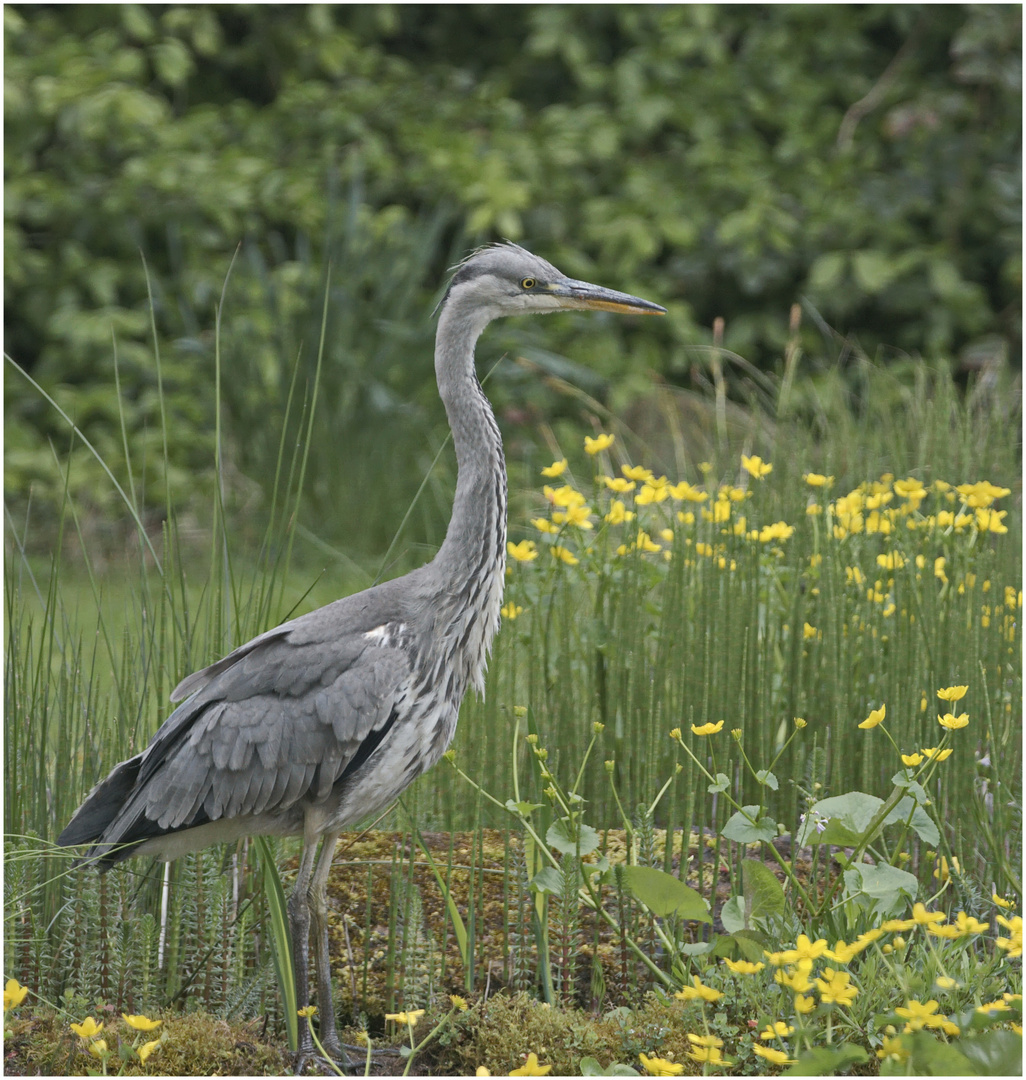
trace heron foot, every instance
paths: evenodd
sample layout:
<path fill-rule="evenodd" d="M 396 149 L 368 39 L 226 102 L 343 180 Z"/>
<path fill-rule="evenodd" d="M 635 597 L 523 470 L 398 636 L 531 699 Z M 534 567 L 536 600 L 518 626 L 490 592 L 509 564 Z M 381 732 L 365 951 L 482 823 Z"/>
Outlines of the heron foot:
<path fill-rule="evenodd" d="M 326 1040 L 322 1045 L 328 1056 L 327 1059 L 314 1044 L 308 1034 L 305 1039 L 301 1038 L 299 1048 L 296 1054 L 294 1075 L 299 1076 L 306 1074 L 307 1066 L 312 1069 L 311 1075 L 321 1075 L 325 1076 L 338 1075 L 338 1069 L 345 1075 L 350 1075 L 350 1064 L 348 1056 L 337 1038 Z"/>
<path fill-rule="evenodd" d="M 299 1076 L 305 1075 L 322 1076 L 350 1075 L 348 1058 L 344 1055 L 340 1059 L 326 1058 L 317 1051 L 309 1053 L 297 1052 L 294 1075 Z"/>

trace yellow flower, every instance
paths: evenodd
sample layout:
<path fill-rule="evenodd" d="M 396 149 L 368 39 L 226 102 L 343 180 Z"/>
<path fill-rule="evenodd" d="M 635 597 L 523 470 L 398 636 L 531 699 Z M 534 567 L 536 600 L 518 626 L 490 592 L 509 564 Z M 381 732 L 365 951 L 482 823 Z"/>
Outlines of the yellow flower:
<path fill-rule="evenodd" d="M 944 727 L 950 730 L 957 730 L 966 727 L 969 721 L 968 714 L 963 713 L 956 717 L 949 712 L 942 716 L 938 715 L 938 722 Z"/>
<path fill-rule="evenodd" d="M 901 754 L 901 757 L 903 764 L 909 767 L 913 767 L 917 766 L 923 762 L 924 758 L 920 753 L 914 753 L 909 755 Z"/>
<path fill-rule="evenodd" d="M 946 857 L 941 856 L 939 865 L 933 872 L 933 876 L 939 880 L 946 881 L 950 878 L 950 871 L 952 867 L 956 873 L 961 873 L 961 869 L 957 857 L 952 857 L 950 867 Z"/>
<path fill-rule="evenodd" d="M 856 942 L 851 944 L 844 943 L 843 939 L 839 939 L 835 944 L 833 948 L 829 950 L 824 954 L 827 958 L 839 963 L 847 964 L 870 943 L 861 943 Z"/>
<path fill-rule="evenodd" d="M 579 563 L 578 558 L 572 554 L 569 550 L 559 545 L 555 545 L 550 549 L 554 558 L 556 558 L 568 565 L 573 566 Z"/>
<path fill-rule="evenodd" d="M 732 973 L 747 975 L 755 974 L 764 969 L 765 964 L 761 962 L 755 963 L 744 960 L 735 961 L 728 958 L 724 957 L 723 962 Z"/>
<path fill-rule="evenodd" d="M 541 532 L 547 534 L 554 534 L 559 532 L 559 528 L 546 519 L 542 518 L 531 519 L 531 524 Z"/>
<path fill-rule="evenodd" d="M 947 924 L 935 926 L 931 925 L 927 927 L 927 932 L 936 937 L 952 940 L 956 939 L 962 936 L 958 929 L 952 925 Z"/>
<path fill-rule="evenodd" d="M 722 992 L 703 984 L 699 976 L 693 974 L 692 978 L 693 986 L 683 988 L 674 995 L 678 999 L 688 1001 L 700 999 L 709 1002 L 714 1002 L 723 996 Z"/>
<path fill-rule="evenodd" d="M 511 1070 L 509 1076 L 543 1076 L 548 1074 L 553 1069 L 551 1065 L 540 1066 L 536 1053 L 532 1052 L 528 1054 L 524 1065 L 520 1069 Z"/>
<path fill-rule="evenodd" d="M 907 1032 L 920 1030 L 924 1027 L 936 1027 L 943 1017 L 937 1013 L 938 1002 L 932 999 L 926 1003 L 922 1003 L 916 1000 L 906 1000 L 906 1007 L 898 1007 L 894 1010 L 897 1015 L 908 1021 L 906 1028 Z"/>
<path fill-rule="evenodd" d="M 986 932 L 989 928 L 989 922 L 980 922 L 975 917 L 969 916 L 963 911 L 959 911 L 956 917 L 955 925 L 962 934 L 976 934 Z"/>
<path fill-rule="evenodd" d="M 724 1066 L 733 1064 L 733 1061 L 723 1058 L 720 1048 L 711 1047 L 709 1048 L 696 1048 L 694 1051 L 690 1052 L 688 1056 L 697 1062 Z"/>
<path fill-rule="evenodd" d="M 988 481 L 981 481 L 974 484 L 966 484 L 958 485 L 956 490 L 962 497 L 968 506 L 975 508 L 989 507 L 994 500 L 1010 494 L 1010 489 L 995 486 Z"/>
<path fill-rule="evenodd" d="M 800 993 L 795 996 L 794 1002 L 795 1008 L 797 1013 L 804 1015 L 813 1011 L 816 1007 L 815 998 Z"/>
<path fill-rule="evenodd" d="M 610 511 L 604 516 L 604 521 L 610 524 L 617 525 L 630 521 L 636 516 L 634 512 L 626 510 L 625 505 L 621 500 L 615 499 L 610 502 Z"/>
<path fill-rule="evenodd" d="M 810 978 L 813 963 L 811 959 L 805 958 L 799 961 L 797 965 L 789 964 L 786 972 L 782 970 L 775 973 L 774 980 L 779 984 L 788 987 L 798 994 L 803 994 L 811 988 L 813 984 Z"/>
<path fill-rule="evenodd" d="M 886 711 L 886 705 L 884 704 L 878 709 L 872 711 L 866 719 L 857 726 L 861 729 L 870 729 L 878 725 L 885 719 Z"/>
<path fill-rule="evenodd" d="M 489 1077 L 492 1075 L 486 1066 L 482 1065 L 477 1067 L 475 1074 L 476 1076 L 485 1077 Z"/>
<path fill-rule="evenodd" d="M 98 1039 L 89 1043 L 86 1048 L 94 1057 L 101 1058 L 108 1053 L 108 1045 L 105 1039 Z"/>
<path fill-rule="evenodd" d="M 688 1039 L 694 1045 L 709 1048 L 722 1048 L 724 1044 L 723 1040 L 713 1035 L 700 1035 L 688 1033 Z"/>
<path fill-rule="evenodd" d="M 1007 954 L 1009 958 L 1022 957 L 1022 920 L 1020 915 L 1013 916 L 1010 920 L 998 914 L 995 920 L 1010 933 L 1010 937 L 998 937 L 995 942 L 996 946 Z"/>
<path fill-rule="evenodd" d="M 523 540 L 516 544 L 508 541 L 507 546 L 508 554 L 515 560 L 519 562 L 528 562 L 537 558 L 538 552 L 535 542 L 531 540 Z"/>
<path fill-rule="evenodd" d="M 583 529 L 592 529 L 593 525 L 590 520 L 591 509 L 585 505 L 569 506 L 565 511 L 555 511 L 552 515 L 552 522 L 558 525 L 567 524 L 579 527 Z"/>
<path fill-rule="evenodd" d="M 922 748 L 922 754 L 927 758 L 931 760 L 944 761 L 953 753 L 953 748 L 946 748 L 942 750 L 935 748 Z"/>
<path fill-rule="evenodd" d="M 980 508 L 975 510 L 976 523 L 979 530 L 983 532 L 989 532 L 997 534 L 1004 534 L 1009 531 L 1002 519 L 1007 516 L 1007 511 L 1001 510 Z"/>
<path fill-rule="evenodd" d="M 947 917 L 943 912 L 935 911 L 928 911 L 922 902 L 916 902 L 913 908 L 913 922 L 920 925 L 929 925 L 943 923 Z"/>
<path fill-rule="evenodd" d="M 999 907 L 1009 909 L 1014 906 L 1013 902 L 1000 897 L 997 893 L 992 893 L 992 902 Z"/>
<path fill-rule="evenodd" d="M 516 619 L 523 611 L 523 607 L 511 601 L 505 604 L 500 610 L 500 614 L 504 617 L 510 620 Z"/>
<path fill-rule="evenodd" d="M 653 480 L 643 484 L 635 499 L 636 505 L 646 505 L 664 501 L 669 494 L 668 489 L 665 485 L 656 485 Z"/>
<path fill-rule="evenodd" d="M 5 1012 L 20 1005 L 24 1000 L 28 992 L 28 988 L 21 986 L 17 980 L 12 978 L 7 981 L 3 995 L 3 1007 Z"/>
<path fill-rule="evenodd" d="M 104 1026 L 102 1022 L 98 1024 L 92 1017 L 87 1017 L 82 1023 L 78 1024 L 72 1023 L 70 1026 L 73 1032 L 84 1039 L 92 1039 L 102 1031 Z"/>
<path fill-rule="evenodd" d="M 450 995 L 450 1001 L 453 1007 L 460 1011 L 467 1011 L 469 1005 L 465 999 L 457 995 Z"/>
<path fill-rule="evenodd" d="M 776 1021 L 770 1025 L 760 1033 L 759 1038 L 763 1040 L 768 1040 L 778 1038 L 785 1038 L 794 1033 L 794 1027 L 789 1025 L 784 1021 Z"/>
<path fill-rule="evenodd" d="M 910 477 L 904 480 L 896 480 L 893 485 L 895 493 L 901 497 L 913 501 L 921 501 L 926 495 L 926 491 L 921 482 L 917 479 Z"/>
<path fill-rule="evenodd" d="M 670 485 L 666 488 L 669 494 L 674 500 L 700 503 L 709 498 L 708 493 L 695 488 L 686 481 L 682 481 L 675 485 Z"/>
<path fill-rule="evenodd" d="M 947 702 L 955 702 L 961 700 L 966 694 L 968 689 L 968 685 L 957 685 L 944 688 L 937 691 L 938 698 Z"/>
<path fill-rule="evenodd" d="M 805 621 L 803 627 L 803 638 L 807 640 L 816 637 L 818 632 L 816 627 Z"/>
<path fill-rule="evenodd" d="M 566 458 L 554 462 L 549 466 L 541 469 L 541 475 L 547 478 L 556 478 L 562 475 L 568 466 L 568 462 Z"/>
<path fill-rule="evenodd" d="M 785 952 L 785 962 L 791 963 L 795 961 L 799 963 L 803 960 L 814 960 L 825 953 L 829 947 L 826 939 L 817 939 L 814 943 L 804 934 L 799 934 L 794 949 Z"/>
<path fill-rule="evenodd" d="M 639 530 L 637 541 L 637 548 L 642 551 L 647 552 L 657 552 L 661 550 L 661 546 L 654 543 L 648 533 L 643 530 Z"/>
<path fill-rule="evenodd" d="M 876 1056 L 882 1060 L 889 1059 L 899 1065 L 909 1058 L 909 1051 L 905 1049 L 901 1041 L 900 1037 L 887 1037 L 885 1036 L 882 1043 L 882 1047 L 876 1051 Z"/>
<path fill-rule="evenodd" d="M 587 436 L 585 438 L 585 450 L 588 454 L 593 456 L 609 448 L 615 440 L 614 434 L 602 433 L 594 438 Z"/>
<path fill-rule="evenodd" d="M 846 972 L 838 972 L 831 968 L 825 968 L 822 978 L 817 979 L 816 986 L 820 994 L 821 999 L 824 1004 L 835 1003 L 846 1006 L 850 1006 L 858 992 L 857 988 L 850 985 L 850 974 Z"/>
<path fill-rule="evenodd" d="M 415 1027 L 418 1022 L 425 1012 L 425 1009 L 414 1010 L 406 1011 L 394 1014 L 385 1014 L 385 1020 L 392 1020 L 401 1025 L 406 1025 L 411 1028 Z"/>
<path fill-rule="evenodd" d="M 134 1015 L 122 1014 L 122 1017 L 129 1026 L 138 1031 L 147 1032 L 154 1030 L 161 1025 L 162 1020 L 152 1020 L 143 1015 Z"/>
<path fill-rule="evenodd" d="M 900 570 L 904 565 L 904 560 L 902 556 L 896 552 L 885 554 L 879 554 L 876 558 L 877 565 L 886 570 Z"/>
<path fill-rule="evenodd" d="M 762 543 L 767 543 L 777 540 L 788 540 L 793 534 L 796 527 L 787 525 L 784 521 L 780 521 L 763 527 L 758 533 L 757 539 Z"/>
<path fill-rule="evenodd" d="M 803 475 L 803 478 L 808 485 L 815 487 L 822 487 L 832 485 L 834 478 L 833 476 L 827 476 L 820 474 L 811 472 Z"/>
<path fill-rule="evenodd" d="M 710 722 L 700 726 L 691 725 L 691 730 L 695 735 L 702 736 L 718 733 L 724 727 L 724 721 L 721 721 L 715 724 Z"/>
<path fill-rule="evenodd" d="M 776 1065 L 788 1065 L 795 1064 L 798 1059 L 790 1059 L 785 1052 L 755 1044 L 752 1048 L 757 1055 Z"/>
<path fill-rule="evenodd" d="M 160 1046 L 161 1040 L 157 1039 L 152 1041 L 147 1042 L 138 1047 L 137 1052 L 141 1061 L 145 1063 L 154 1050 Z"/>
<path fill-rule="evenodd" d="M 617 493 L 623 494 L 634 490 L 636 483 L 620 476 L 615 478 L 603 475 L 599 478 L 605 485 L 609 489 Z"/>
<path fill-rule="evenodd" d="M 644 482 L 650 480 L 653 476 L 651 470 L 641 466 L 633 466 L 621 465 L 621 473 L 629 480 L 640 482 Z"/>
<path fill-rule="evenodd" d="M 658 1057 L 649 1057 L 643 1053 L 638 1055 L 642 1066 L 649 1075 L 656 1076 L 673 1076 L 680 1075 L 683 1071 L 683 1065 Z"/>
<path fill-rule="evenodd" d="M 770 473 L 773 467 L 770 463 L 762 461 L 761 457 L 752 455 L 754 456 L 749 457 L 742 455 L 742 466 L 753 478 L 760 479 Z"/>
<path fill-rule="evenodd" d="M 584 495 L 569 485 L 565 485 L 555 490 L 546 484 L 543 488 L 543 493 L 548 501 L 558 508 L 571 508 L 583 505 L 586 501 Z"/>

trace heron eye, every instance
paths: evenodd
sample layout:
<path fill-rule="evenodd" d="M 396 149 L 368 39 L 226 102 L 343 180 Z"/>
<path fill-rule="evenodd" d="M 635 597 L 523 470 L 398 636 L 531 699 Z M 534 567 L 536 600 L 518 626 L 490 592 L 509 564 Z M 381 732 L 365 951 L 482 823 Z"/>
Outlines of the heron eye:
<path fill-rule="evenodd" d="M 522 280 L 521 283 L 522 288 L 526 290 L 532 289 L 536 284 L 536 280 L 529 277 Z"/>

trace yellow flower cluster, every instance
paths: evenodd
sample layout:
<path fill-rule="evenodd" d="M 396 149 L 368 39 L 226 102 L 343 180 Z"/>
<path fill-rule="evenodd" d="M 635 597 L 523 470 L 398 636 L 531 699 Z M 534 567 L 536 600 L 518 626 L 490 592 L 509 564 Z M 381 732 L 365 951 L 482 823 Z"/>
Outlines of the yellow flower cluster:
<path fill-rule="evenodd" d="M 995 500 L 1010 494 L 1010 489 L 995 486 L 987 481 L 959 485 L 953 491 L 950 484 L 939 480 L 927 487 L 919 479 L 912 477 L 895 480 L 892 474 L 886 474 L 877 481 L 865 482 L 847 494 L 836 499 L 828 508 L 834 538 L 840 540 L 859 533 L 889 535 L 900 528 L 961 532 L 974 528 L 979 532 L 1006 533 L 1008 527 L 1003 523 L 1008 512 L 992 508 Z M 920 508 L 931 494 L 937 507 L 932 513 L 924 514 Z"/>

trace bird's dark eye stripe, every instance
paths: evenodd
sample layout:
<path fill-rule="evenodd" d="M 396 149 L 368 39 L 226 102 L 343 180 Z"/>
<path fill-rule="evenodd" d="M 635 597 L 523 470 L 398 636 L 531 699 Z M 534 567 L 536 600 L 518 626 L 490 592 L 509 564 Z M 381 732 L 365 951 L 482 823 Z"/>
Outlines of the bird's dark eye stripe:
<path fill-rule="evenodd" d="M 528 277 L 521 280 L 521 284 L 522 288 L 527 289 L 532 289 L 536 283 L 536 279 Z"/>

